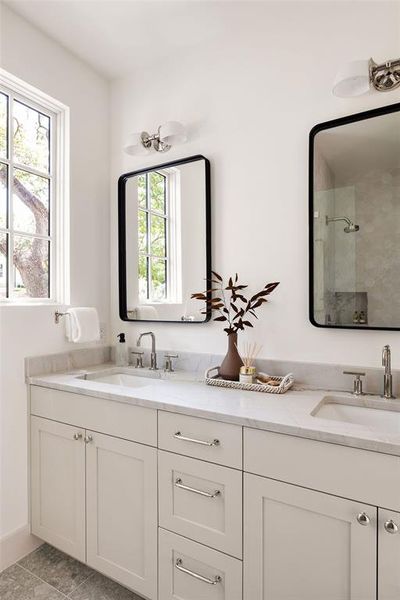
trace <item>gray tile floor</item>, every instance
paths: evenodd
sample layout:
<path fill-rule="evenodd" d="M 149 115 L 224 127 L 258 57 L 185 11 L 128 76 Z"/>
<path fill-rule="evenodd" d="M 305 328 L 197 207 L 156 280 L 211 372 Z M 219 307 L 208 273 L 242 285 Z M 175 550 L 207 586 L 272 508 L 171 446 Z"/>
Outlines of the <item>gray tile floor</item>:
<path fill-rule="evenodd" d="M 139 596 L 49 545 L 45 544 L 15 564 L 4 570 L 0 575 L 0 600 L 63 600 L 67 599 L 72 600 L 143 600 Z"/>

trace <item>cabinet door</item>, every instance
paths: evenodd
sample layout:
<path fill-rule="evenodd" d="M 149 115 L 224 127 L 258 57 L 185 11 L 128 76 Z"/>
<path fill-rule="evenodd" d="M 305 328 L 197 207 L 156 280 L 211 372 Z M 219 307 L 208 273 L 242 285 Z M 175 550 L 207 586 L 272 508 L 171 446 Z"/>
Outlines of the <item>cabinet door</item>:
<path fill-rule="evenodd" d="M 70 555 L 81 561 L 85 561 L 85 446 L 83 442 L 84 431 L 75 427 L 36 417 L 31 417 L 31 522 L 32 533 Z"/>
<path fill-rule="evenodd" d="M 87 564 L 135 591 L 151 599 L 156 598 L 157 590 L 157 451 L 147 446 L 101 434 L 87 431 L 86 435 L 87 485 Z"/>
<path fill-rule="evenodd" d="M 379 509 L 378 512 L 379 517 L 378 524 L 378 547 L 379 551 L 378 560 L 378 596 L 379 600 L 399 600 L 400 596 L 400 513 Z"/>
<path fill-rule="evenodd" d="M 244 600 L 376 600 L 376 530 L 377 508 L 268 479 L 245 474 L 244 559 Z"/>

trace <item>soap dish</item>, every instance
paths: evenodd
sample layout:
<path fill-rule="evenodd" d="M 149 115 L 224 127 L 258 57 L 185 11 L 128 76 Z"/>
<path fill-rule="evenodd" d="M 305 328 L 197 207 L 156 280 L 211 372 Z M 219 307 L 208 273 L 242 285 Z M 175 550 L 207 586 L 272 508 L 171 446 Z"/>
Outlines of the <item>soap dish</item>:
<path fill-rule="evenodd" d="M 219 367 L 213 367 L 206 370 L 205 375 L 205 381 L 207 385 L 250 391 L 277 394 L 281 394 L 286 392 L 294 385 L 294 377 L 292 373 L 290 373 L 285 376 L 270 376 L 271 380 L 275 381 L 280 384 L 275 386 L 266 384 L 252 383 L 244 383 L 237 381 L 233 381 L 225 380 L 218 375 Z M 215 371 L 214 375 L 211 374 Z"/>

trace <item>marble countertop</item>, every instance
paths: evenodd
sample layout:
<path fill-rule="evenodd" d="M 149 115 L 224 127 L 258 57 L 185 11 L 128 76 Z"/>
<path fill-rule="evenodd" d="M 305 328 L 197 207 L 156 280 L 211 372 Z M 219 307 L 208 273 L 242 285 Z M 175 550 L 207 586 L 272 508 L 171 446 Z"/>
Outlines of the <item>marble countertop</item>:
<path fill-rule="evenodd" d="M 322 418 L 312 414 L 325 396 L 332 395 L 348 404 L 354 403 L 354 395 L 326 390 L 292 389 L 284 394 L 272 394 L 246 391 L 207 386 L 198 376 L 185 372 L 166 374 L 158 370 L 156 379 L 153 374 L 145 369 L 140 372 L 131 367 L 121 368 L 108 364 L 70 372 L 30 377 L 27 382 L 33 385 L 85 395 L 95 396 L 114 401 L 226 422 L 254 428 L 394 455 L 400 456 L 400 413 L 399 417 L 399 432 L 390 433 L 362 425 Z M 121 372 L 136 376 L 140 373 L 143 384 L 138 387 L 128 387 L 102 381 L 93 381 L 90 377 L 103 377 Z M 400 400 L 388 401 L 372 396 L 364 396 L 361 401 L 367 407 L 391 409 L 400 412 Z"/>

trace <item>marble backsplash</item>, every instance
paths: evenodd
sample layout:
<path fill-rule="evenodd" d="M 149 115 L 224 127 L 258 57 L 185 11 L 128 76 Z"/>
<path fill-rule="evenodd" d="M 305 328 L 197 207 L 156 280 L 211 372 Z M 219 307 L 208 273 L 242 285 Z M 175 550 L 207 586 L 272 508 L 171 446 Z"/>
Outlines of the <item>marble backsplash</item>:
<path fill-rule="evenodd" d="M 256 361 L 257 370 L 273 375 L 285 375 L 290 372 L 294 374 L 297 388 L 322 389 L 342 391 L 353 391 L 353 375 L 343 375 L 343 371 L 352 371 L 365 372 L 363 379 L 364 392 L 375 394 L 381 394 L 383 385 L 383 369 L 379 367 L 375 368 L 364 368 L 341 364 L 335 364 L 261 359 Z M 26 377 L 83 369 L 92 366 L 106 364 L 113 364 L 114 348 L 109 346 L 73 350 L 69 352 L 36 357 L 29 357 L 25 359 L 25 373 Z M 159 369 L 164 368 L 165 359 L 164 355 L 168 353 L 178 354 L 178 358 L 174 359 L 174 370 L 194 373 L 199 377 L 203 377 L 207 369 L 218 366 L 222 360 L 222 355 L 182 352 L 171 350 L 161 350 L 157 352 Z M 393 370 L 393 386 L 395 395 L 400 397 L 400 370 Z M 143 360 L 146 367 L 150 362 L 150 353 L 148 349 L 141 348 L 144 352 Z"/>

